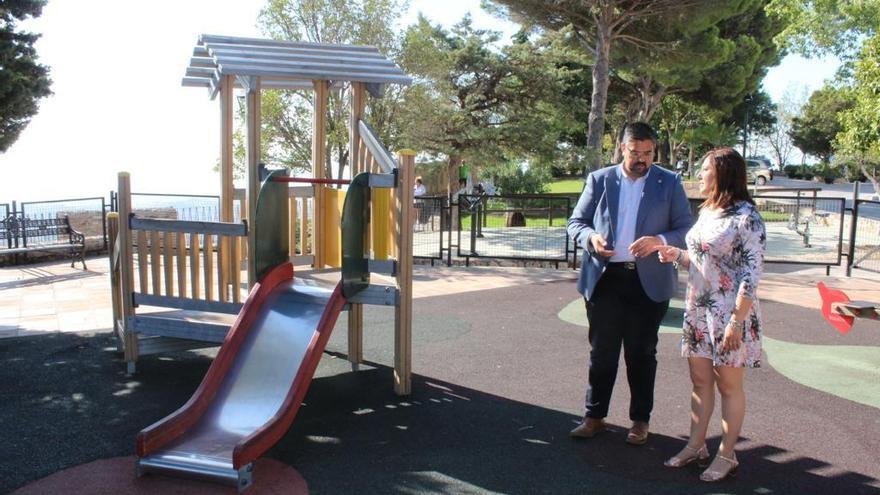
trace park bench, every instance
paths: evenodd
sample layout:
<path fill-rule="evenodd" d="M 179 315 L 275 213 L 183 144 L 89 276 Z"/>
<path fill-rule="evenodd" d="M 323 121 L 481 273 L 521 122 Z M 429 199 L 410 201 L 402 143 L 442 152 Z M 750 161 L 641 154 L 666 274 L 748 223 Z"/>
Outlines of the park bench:
<path fill-rule="evenodd" d="M 70 256 L 72 268 L 77 260 L 81 262 L 84 270 L 87 269 L 84 258 L 85 250 L 85 236 L 71 227 L 69 217 L 35 219 L 10 216 L 0 222 L 0 242 L 0 255 L 10 255 L 34 252 L 64 252 Z"/>

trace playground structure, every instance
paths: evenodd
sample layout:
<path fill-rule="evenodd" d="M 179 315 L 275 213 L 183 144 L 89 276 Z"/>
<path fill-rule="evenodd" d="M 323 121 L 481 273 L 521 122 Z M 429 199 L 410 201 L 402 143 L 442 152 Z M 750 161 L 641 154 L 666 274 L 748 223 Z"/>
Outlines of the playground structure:
<path fill-rule="evenodd" d="M 363 303 L 395 307 L 394 391 L 400 395 L 410 394 L 413 205 L 414 152 L 401 151 L 397 162 L 363 119 L 367 92 L 380 97 L 386 83 L 409 84 L 409 78 L 371 47 L 341 46 L 201 35 L 183 85 L 209 87 L 211 97 L 221 96 L 221 222 L 203 222 L 141 218 L 131 212 L 131 176 L 119 173 L 118 213 L 109 216 L 111 272 L 114 330 L 129 373 L 134 373 L 138 356 L 223 344 L 199 388 L 185 406 L 137 435 L 138 473 L 162 472 L 232 483 L 241 490 L 252 483 L 252 462 L 283 436 L 295 416 L 340 311 L 348 309 L 348 358 L 355 370 L 363 359 Z M 313 178 L 288 177 L 287 170 L 264 171 L 259 166 L 260 88 L 314 89 Z M 323 178 L 328 90 L 343 80 L 352 85 L 349 155 L 353 180 Z M 246 90 L 248 151 L 246 202 L 240 223 L 232 223 L 232 95 L 236 86 Z M 313 268 L 340 267 L 341 280 L 334 291 L 294 283 L 293 262 L 310 262 Z M 370 272 L 395 276 L 396 286 L 370 284 Z M 289 182 L 309 184 L 310 192 L 288 187 Z M 137 313 L 141 305 L 170 311 Z M 246 266 L 246 280 L 241 280 L 241 265 Z M 347 192 L 329 185 L 349 185 Z M 250 291 L 242 304 L 242 289 Z M 231 326 L 227 315 L 237 315 Z"/>

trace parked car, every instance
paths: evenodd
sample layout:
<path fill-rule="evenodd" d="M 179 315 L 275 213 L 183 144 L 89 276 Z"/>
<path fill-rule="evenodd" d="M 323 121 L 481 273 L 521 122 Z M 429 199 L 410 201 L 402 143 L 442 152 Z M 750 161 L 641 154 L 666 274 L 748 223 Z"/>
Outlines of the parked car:
<path fill-rule="evenodd" d="M 766 164 L 754 159 L 746 159 L 747 171 L 747 178 L 749 182 L 757 185 L 762 186 L 773 179 L 773 171 Z"/>

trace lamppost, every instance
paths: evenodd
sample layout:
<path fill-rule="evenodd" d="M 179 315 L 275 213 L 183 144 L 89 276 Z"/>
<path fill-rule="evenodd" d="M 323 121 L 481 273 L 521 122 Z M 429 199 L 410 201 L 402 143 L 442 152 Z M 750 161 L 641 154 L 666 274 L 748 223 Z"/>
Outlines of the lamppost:
<path fill-rule="evenodd" d="M 745 108 L 745 112 L 743 134 L 743 150 L 742 155 L 744 159 L 747 157 L 747 146 L 749 130 L 749 116 L 750 106 L 753 100 L 752 94 L 746 94 L 744 97 L 744 101 L 746 104 Z"/>

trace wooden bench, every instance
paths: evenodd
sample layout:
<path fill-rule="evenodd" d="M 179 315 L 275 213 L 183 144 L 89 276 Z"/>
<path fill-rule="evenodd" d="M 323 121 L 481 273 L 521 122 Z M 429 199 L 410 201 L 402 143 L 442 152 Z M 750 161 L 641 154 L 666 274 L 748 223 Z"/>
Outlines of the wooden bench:
<path fill-rule="evenodd" d="M 10 255 L 33 252 L 53 252 L 60 251 L 65 252 L 71 257 L 71 268 L 77 260 L 81 262 L 84 270 L 87 269 L 84 258 L 85 250 L 85 236 L 71 227 L 68 216 L 42 219 L 20 218 L 9 216 L 0 223 L 0 240 L 6 241 L 0 245 L 0 255 Z"/>

